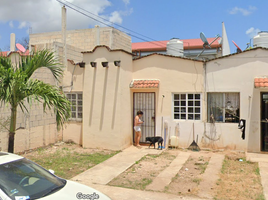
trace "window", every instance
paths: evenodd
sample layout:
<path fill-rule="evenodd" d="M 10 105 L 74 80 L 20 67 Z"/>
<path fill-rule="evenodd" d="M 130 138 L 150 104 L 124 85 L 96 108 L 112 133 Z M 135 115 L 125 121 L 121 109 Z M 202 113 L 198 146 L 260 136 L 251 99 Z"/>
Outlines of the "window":
<path fill-rule="evenodd" d="M 173 97 L 174 106 L 173 104 L 174 112 L 174 119 L 194 120 L 200 120 L 201 118 L 201 95 L 199 94 L 174 94 Z"/>
<path fill-rule="evenodd" d="M 66 96 L 69 100 L 71 103 L 71 119 L 74 120 L 82 120 L 82 116 L 83 102 L 82 94 L 80 93 L 67 93 Z"/>
<path fill-rule="evenodd" d="M 225 122 L 232 123 L 239 122 L 240 99 L 240 97 L 239 93 L 208 93 L 208 121 L 211 122 Z"/>

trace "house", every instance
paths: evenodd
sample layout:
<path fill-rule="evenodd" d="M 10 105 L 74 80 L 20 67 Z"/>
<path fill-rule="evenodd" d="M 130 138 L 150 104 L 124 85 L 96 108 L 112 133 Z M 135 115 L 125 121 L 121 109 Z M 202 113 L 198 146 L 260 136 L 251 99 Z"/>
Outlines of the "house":
<path fill-rule="evenodd" d="M 267 123 L 266 118 L 268 117 L 267 110 L 268 78 L 267 80 L 268 58 L 268 52 L 266 48 L 258 47 L 241 53 L 210 60 L 211 61 L 206 62 L 206 74 L 205 78 L 207 98 L 207 113 L 208 121 L 211 114 L 213 114 L 215 119 L 215 132 L 213 137 L 217 139 L 216 143 L 220 146 L 224 147 L 229 146 L 235 149 L 246 150 L 252 152 L 268 151 L 267 141 Z M 238 129 L 237 118 L 246 119 L 245 140 L 241 140 L 241 133 Z M 207 127 L 207 134 L 209 134 L 209 127 Z"/>
<path fill-rule="evenodd" d="M 133 122 L 135 115 L 138 110 L 144 111 L 141 143 L 145 141 L 145 136 L 164 136 L 167 145 L 169 137 L 175 135 L 179 137 L 179 147 L 188 147 L 193 140 L 197 140 L 200 147 L 226 148 L 251 151 L 253 152 L 266 151 L 266 117 L 265 110 L 267 92 L 266 85 L 267 80 L 265 71 L 267 67 L 267 49 L 260 47 L 239 53 L 213 58 L 206 61 L 197 60 L 190 57 L 169 55 L 156 52 L 147 55 L 136 57 L 131 53 L 130 38 L 117 30 L 96 27 L 92 30 L 70 31 L 67 35 L 67 63 L 64 76 L 60 86 L 72 103 L 72 117 L 63 130 L 54 135 L 66 141 L 73 141 L 87 148 L 103 148 L 121 150 L 132 144 L 134 131 Z M 31 46 L 36 49 L 45 48 L 53 48 L 64 62 L 63 56 L 60 32 L 31 35 L 30 40 Z M 246 120 L 245 139 L 241 138 L 241 131 L 238 127 L 240 118 Z M 117 44 L 115 40 L 116 36 L 124 38 L 123 43 Z M 99 38 L 109 38 L 108 42 L 93 42 Z M 81 42 L 73 39 L 76 37 L 82 37 Z M 85 44 L 88 36 L 91 44 Z"/>
<path fill-rule="evenodd" d="M 227 148 L 255 152 L 266 151 L 266 123 L 265 104 L 268 92 L 267 88 L 268 80 L 265 76 L 265 71 L 268 66 L 267 49 L 259 47 L 246 51 L 210 60 L 205 62 L 188 58 L 159 54 L 153 54 L 133 59 L 131 54 L 123 50 L 112 50 L 105 46 L 97 46 L 91 51 L 83 52 L 83 59 L 86 68 L 80 69 L 74 79 L 74 90 L 80 87 L 79 91 L 83 96 L 83 114 L 81 126 L 77 129 L 67 127 L 64 131 L 64 135 L 77 135 L 83 147 L 99 147 L 113 149 L 123 149 L 132 143 L 133 137 L 133 120 L 138 109 L 144 111 L 142 133 L 141 142 L 145 142 L 145 136 L 161 135 L 168 140 L 170 135 L 179 135 L 179 147 L 188 147 L 198 134 L 200 147 Z M 239 119 L 246 119 L 245 140 L 241 138 L 242 133 L 238 127 Z M 69 62 L 70 72 L 75 67 L 74 63 Z M 167 123 L 168 134 L 164 134 L 164 127 Z M 114 61 L 120 61 L 120 65 L 116 66 Z M 179 134 L 176 133 L 176 128 L 179 128 Z M 69 122 L 72 127 L 76 123 Z M 74 134 L 74 130 L 79 130 L 77 134 Z M 77 78 L 80 73 L 81 78 Z"/>
<path fill-rule="evenodd" d="M 174 51 L 178 55 L 182 55 L 186 57 L 192 58 L 196 58 L 198 56 L 203 59 L 210 59 L 214 58 L 219 57 L 222 55 L 222 39 L 220 38 L 207 38 L 209 44 L 212 43 L 211 48 L 207 47 L 204 48 L 206 49 L 201 55 L 199 54 L 203 51 L 204 45 L 203 47 L 203 42 L 200 38 L 196 39 L 179 39 L 173 38 L 170 40 L 158 41 L 154 41 L 142 42 L 132 43 L 132 53 L 136 56 L 134 57 L 139 57 L 147 55 L 154 53 L 169 54 L 173 54 L 174 56 Z"/>

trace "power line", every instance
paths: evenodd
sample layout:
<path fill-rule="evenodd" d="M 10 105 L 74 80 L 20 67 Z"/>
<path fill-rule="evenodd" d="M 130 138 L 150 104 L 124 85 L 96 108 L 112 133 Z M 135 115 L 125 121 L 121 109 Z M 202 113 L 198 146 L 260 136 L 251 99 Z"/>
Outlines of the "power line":
<path fill-rule="evenodd" d="M 128 33 L 124 31 L 123 32 L 129 35 L 145 42 L 148 42 L 154 44 L 158 46 L 163 47 L 163 45 L 167 45 L 164 43 L 151 38 L 144 35 L 131 30 L 120 25 L 115 23 L 111 23 L 110 21 L 84 9 L 69 2 L 65 0 L 55 0 L 62 4 L 71 9 L 79 13 L 96 21 L 100 23 L 109 27 L 114 28 L 114 27 L 110 25 L 111 24 L 113 24 L 128 31 L 133 32 L 134 34 Z M 182 50 L 173 47 L 172 50 L 176 50 L 177 51 Z M 152 40 L 154 41 L 149 41 L 145 39 L 141 38 L 143 37 Z M 86 12 L 88 13 L 94 16 L 96 16 L 93 17 L 85 13 L 83 13 Z M 135 34 L 137 34 L 141 36 L 141 37 L 134 35 Z M 105 23 L 105 22 L 102 21 L 107 21 L 109 24 Z M 101 18 L 99 19 L 97 19 L 94 17 Z M 81 11 L 79 10 L 83 10 Z M 74 8 L 75 7 L 77 8 Z"/>

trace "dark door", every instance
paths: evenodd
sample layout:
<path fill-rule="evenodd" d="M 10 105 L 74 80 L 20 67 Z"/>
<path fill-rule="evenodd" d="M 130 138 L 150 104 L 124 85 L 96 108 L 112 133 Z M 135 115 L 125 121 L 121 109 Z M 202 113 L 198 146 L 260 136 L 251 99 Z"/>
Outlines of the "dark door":
<path fill-rule="evenodd" d="M 264 151 L 268 151 L 268 123 L 267 118 L 268 120 L 268 93 L 261 93 L 261 150 Z"/>
<path fill-rule="evenodd" d="M 134 125 L 134 121 L 137 111 L 141 110 L 142 112 L 143 110 L 143 115 L 142 119 L 144 122 L 141 127 L 141 130 L 142 136 L 140 140 L 141 143 L 144 143 L 146 137 L 151 137 L 155 136 L 155 93 L 151 92 L 147 93 L 148 92 L 143 92 L 141 93 L 133 93 L 133 127 Z M 133 140 L 134 138 L 134 128 L 133 130 Z"/>

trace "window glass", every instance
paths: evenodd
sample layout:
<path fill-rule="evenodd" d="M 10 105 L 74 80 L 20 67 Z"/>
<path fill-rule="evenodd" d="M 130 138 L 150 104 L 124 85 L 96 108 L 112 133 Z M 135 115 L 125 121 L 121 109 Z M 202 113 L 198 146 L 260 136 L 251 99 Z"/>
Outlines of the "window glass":
<path fill-rule="evenodd" d="M 173 99 L 174 99 L 173 103 L 174 119 L 191 120 L 201 120 L 201 95 L 199 94 L 174 94 Z"/>
<path fill-rule="evenodd" d="M 80 93 L 67 93 L 66 96 L 68 98 L 71 103 L 71 120 L 81 120 L 82 118 L 83 102 L 83 95 Z"/>
<path fill-rule="evenodd" d="M 239 93 L 208 93 L 208 107 L 207 105 L 208 111 L 207 109 L 208 115 L 208 121 L 213 123 L 214 122 L 219 122 L 234 123 L 239 122 L 240 108 L 240 97 Z"/>

